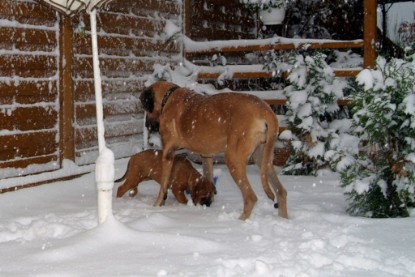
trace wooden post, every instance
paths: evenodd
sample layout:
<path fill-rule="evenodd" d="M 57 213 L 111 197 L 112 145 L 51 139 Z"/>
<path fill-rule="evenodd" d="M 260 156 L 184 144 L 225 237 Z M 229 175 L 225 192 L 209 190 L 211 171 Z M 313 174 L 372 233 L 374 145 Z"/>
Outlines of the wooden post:
<path fill-rule="evenodd" d="M 74 120 L 74 100 L 72 72 L 73 64 L 73 34 L 72 21 L 68 16 L 60 15 L 59 32 L 59 93 L 60 109 L 61 109 L 59 122 L 60 122 L 59 130 L 60 134 L 60 162 L 62 163 L 63 159 L 75 160 L 75 146 L 73 122 Z"/>
<path fill-rule="evenodd" d="M 192 1 L 190 0 L 185 0 L 184 3 L 184 34 L 190 38 L 191 37 L 191 33 L 192 11 Z"/>
<path fill-rule="evenodd" d="M 192 20 L 192 0 L 184 0 L 183 3 L 184 3 L 183 6 L 184 13 L 183 11 L 184 17 L 183 15 L 184 20 L 183 24 L 184 24 L 183 29 L 184 35 L 190 38 L 191 38 Z M 184 45 L 183 43 L 182 52 L 182 56 L 183 58 L 188 59 L 188 55 Z"/>
<path fill-rule="evenodd" d="M 364 68 L 374 68 L 376 63 L 376 59 L 377 55 L 376 50 L 376 45 L 377 23 L 377 0 L 364 0 L 364 9 L 363 7 L 364 15 Z"/>

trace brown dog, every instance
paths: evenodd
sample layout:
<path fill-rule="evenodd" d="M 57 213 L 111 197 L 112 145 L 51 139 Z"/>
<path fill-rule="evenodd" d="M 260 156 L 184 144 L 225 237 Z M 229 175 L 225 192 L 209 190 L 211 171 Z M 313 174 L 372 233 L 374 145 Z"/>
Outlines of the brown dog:
<path fill-rule="evenodd" d="M 213 197 L 215 189 L 213 183 L 201 175 L 191 164 L 185 157 L 175 156 L 174 159 L 170 181 L 172 191 L 178 202 L 185 204 L 187 203 L 187 199 L 184 193 L 186 189 L 190 194 L 194 204 L 199 204 L 209 206 L 213 200 Z M 127 179 L 117 190 L 117 197 L 122 197 L 128 190 L 133 190 L 131 196 L 135 196 L 137 193 L 137 187 L 142 181 L 153 180 L 161 184 L 162 162 L 162 151 L 158 150 L 146 150 L 132 156 L 129 161 L 126 173 L 119 179 L 114 182 L 119 182 Z"/>
<path fill-rule="evenodd" d="M 185 148 L 202 156 L 205 176 L 212 180 L 213 176 L 213 156 L 218 153 L 225 152 L 225 161 L 234 180 L 241 191 L 244 202 L 244 207 L 240 219 L 245 220 L 249 217 L 256 202 L 257 198 L 248 180 L 246 172 L 246 164 L 251 154 L 259 167 L 263 189 L 269 198 L 274 201 L 274 193 L 269 186 L 268 179 L 270 177 L 272 186 L 277 196 L 280 217 L 288 218 L 286 198 L 287 193 L 277 176 L 272 163 L 274 145 L 278 132 L 278 123 L 275 115 L 267 103 L 256 97 L 251 95 L 236 93 L 221 93 L 211 96 L 205 96 L 194 92 L 188 89 L 179 87 L 172 83 L 161 81 L 153 84 L 141 93 L 140 100 L 147 114 L 146 125 L 151 131 L 159 131 L 163 147 L 161 190 L 155 203 L 156 207 L 163 205 L 171 172 L 175 149 Z"/>

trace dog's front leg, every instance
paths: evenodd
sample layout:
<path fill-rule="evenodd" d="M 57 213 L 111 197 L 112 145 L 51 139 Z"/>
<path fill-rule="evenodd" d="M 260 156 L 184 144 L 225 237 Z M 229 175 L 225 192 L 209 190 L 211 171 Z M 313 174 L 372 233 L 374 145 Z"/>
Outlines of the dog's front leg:
<path fill-rule="evenodd" d="M 205 178 L 213 183 L 214 180 L 213 175 L 213 157 L 210 157 L 202 156 L 203 174 Z"/>
<path fill-rule="evenodd" d="M 211 157 L 201 156 L 202 160 L 203 170 L 203 176 L 213 184 L 214 184 L 213 165 L 213 157 Z M 216 186 L 214 187 L 214 191 L 215 195 L 217 193 Z"/>
<path fill-rule="evenodd" d="M 169 186 L 169 182 L 174 158 L 174 150 L 166 149 L 163 150 L 162 159 L 162 174 L 159 194 L 154 205 L 155 206 L 160 206 L 164 205 L 165 200 L 167 197 L 167 190 Z"/>

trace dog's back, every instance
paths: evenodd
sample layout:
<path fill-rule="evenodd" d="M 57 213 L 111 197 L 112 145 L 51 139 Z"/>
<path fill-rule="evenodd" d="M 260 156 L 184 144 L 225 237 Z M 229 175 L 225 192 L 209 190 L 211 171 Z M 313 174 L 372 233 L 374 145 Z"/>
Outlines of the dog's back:
<path fill-rule="evenodd" d="M 265 142 L 267 138 L 269 129 L 273 129 L 273 139 L 275 142 L 276 136 L 274 130 L 278 131 L 278 122 L 275 115 L 269 105 L 257 97 L 252 95 L 236 93 L 222 93 L 210 96 L 204 96 L 197 94 L 186 95 L 187 102 L 183 106 L 180 116 L 175 115 L 176 129 L 178 139 L 177 143 L 182 147 L 206 156 L 224 152 L 229 144 L 229 138 L 234 137 L 232 133 L 240 134 L 238 139 L 248 141 L 253 144 L 250 148 L 254 148 L 261 143 Z M 173 98 L 172 106 L 178 107 Z M 170 112 L 166 107 L 166 113 Z"/>

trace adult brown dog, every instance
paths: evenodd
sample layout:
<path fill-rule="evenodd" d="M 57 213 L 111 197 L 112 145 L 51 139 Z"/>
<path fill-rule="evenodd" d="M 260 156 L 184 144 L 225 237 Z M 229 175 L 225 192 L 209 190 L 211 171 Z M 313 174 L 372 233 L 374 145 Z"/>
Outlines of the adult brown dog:
<path fill-rule="evenodd" d="M 143 91 L 140 96 L 140 100 L 146 112 L 146 126 L 153 131 L 159 131 L 163 148 L 161 190 L 155 203 L 156 207 L 163 205 L 168 186 L 175 149 L 184 148 L 201 155 L 203 159 L 205 176 L 212 180 L 213 156 L 224 151 L 226 164 L 233 179 L 241 191 L 244 202 L 244 207 L 240 219 L 245 220 L 250 216 L 257 199 L 256 195 L 248 180 L 246 172 L 246 165 L 251 154 L 259 166 L 263 189 L 268 197 L 274 201 L 274 193 L 276 193 L 280 217 L 288 218 L 286 197 L 287 193 L 277 176 L 272 163 L 274 145 L 278 132 L 279 127 L 275 114 L 267 104 L 257 97 L 251 95 L 236 93 L 221 93 L 210 96 L 198 94 L 186 88 L 182 88 L 170 82 L 161 81 L 155 83 Z M 268 178 L 270 178 L 274 191 L 269 186 Z"/>
<path fill-rule="evenodd" d="M 175 156 L 174 158 L 170 181 L 172 191 L 177 201 L 183 204 L 187 204 L 187 199 L 184 193 L 187 190 L 190 194 L 194 204 L 199 204 L 209 206 L 213 200 L 215 189 L 213 183 L 198 172 L 185 157 Z M 135 196 L 137 193 L 137 188 L 140 183 L 144 181 L 151 180 L 161 183 L 162 165 L 162 151 L 153 149 L 143 151 L 132 156 L 129 161 L 126 172 L 123 177 L 122 177 L 114 182 L 126 181 L 122 185 L 118 187 L 117 193 L 117 197 L 122 197 L 128 190 L 133 190 L 131 196 Z"/>

